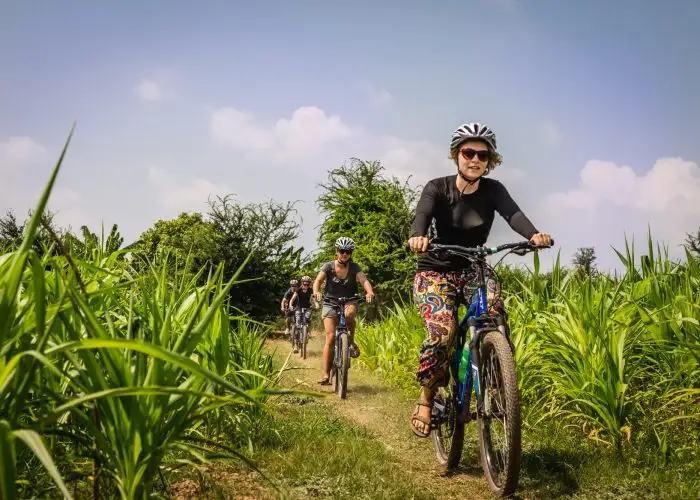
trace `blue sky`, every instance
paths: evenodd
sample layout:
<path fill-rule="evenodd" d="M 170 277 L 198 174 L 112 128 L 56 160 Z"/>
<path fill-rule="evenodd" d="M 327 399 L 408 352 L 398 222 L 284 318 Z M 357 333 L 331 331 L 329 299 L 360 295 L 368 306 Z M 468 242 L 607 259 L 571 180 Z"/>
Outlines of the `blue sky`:
<path fill-rule="evenodd" d="M 450 132 L 463 121 L 484 121 L 496 131 L 505 161 L 492 175 L 501 180 L 539 229 L 552 232 L 566 261 L 579 246 L 595 246 L 602 268 L 618 264 L 610 246 L 622 247 L 625 230 L 643 238 L 647 226 L 678 255 L 683 236 L 700 225 L 700 98 L 700 37 L 694 25 L 700 18 L 700 2 L 676 0 L 671 9 L 659 1 L 582 2 L 499 0 L 423 2 L 383 2 L 271 1 L 259 4 L 219 1 L 100 2 L 33 2 L 6 1 L 0 4 L 0 207 L 23 212 L 33 204 L 73 120 L 79 122 L 52 204 L 63 224 L 118 224 L 127 240 L 134 239 L 157 219 L 176 216 L 180 211 L 205 210 L 208 194 L 236 193 L 242 201 L 298 200 L 305 231 L 299 242 L 312 248 L 319 219 L 313 202 L 327 171 L 352 156 L 381 160 L 389 173 L 411 177 L 416 184 L 455 171 L 445 158 Z M 495 243 L 519 238 L 499 221 L 490 238 Z"/>

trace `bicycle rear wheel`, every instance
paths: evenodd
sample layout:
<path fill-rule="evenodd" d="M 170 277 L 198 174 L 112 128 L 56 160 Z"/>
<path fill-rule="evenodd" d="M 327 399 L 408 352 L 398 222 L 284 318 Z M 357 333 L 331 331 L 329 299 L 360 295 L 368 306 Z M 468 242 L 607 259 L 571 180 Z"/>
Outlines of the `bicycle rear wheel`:
<path fill-rule="evenodd" d="M 347 394 L 347 386 L 349 362 L 349 355 L 348 336 L 346 332 L 340 335 L 338 358 L 336 366 L 335 387 L 335 391 L 341 399 L 345 399 Z"/>
<path fill-rule="evenodd" d="M 464 442 L 464 432 L 465 424 L 459 422 L 458 417 L 459 412 L 456 395 L 456 386 L 453 382 L 448 387 L 440 388 L 435 395 L 431 418 L 432 426 L 431 434 L 438 461 L 441 465 L 446 465 L 448 469 L 453 469 L 460 463 Z"/>
<path fill-rule="evenodd" d="M 521 421 L 519 396 L 514 359 L 507 339 L 499 331 L 491 331 L 483 339 L 480 358 L 480 368 L 484 410 L 478 414 L 479 445 L 483 469 L 490 488 L 496 496 L 509 496 L 516 490 L 519 479 L 521 452 Z"/>

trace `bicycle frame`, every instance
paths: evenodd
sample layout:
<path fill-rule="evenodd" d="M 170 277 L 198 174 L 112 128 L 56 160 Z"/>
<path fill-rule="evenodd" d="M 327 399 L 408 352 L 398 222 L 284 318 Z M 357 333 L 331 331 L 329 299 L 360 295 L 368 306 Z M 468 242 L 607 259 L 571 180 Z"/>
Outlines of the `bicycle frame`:
<path fill-rule="evenodd" d="M 476 294 L 459 324 L 454 336 L 454 348 L 451 366 L 453 379 L 457 389 L 457 401 L 460 411 L 460 421 L 465 422 L 471 419 L 469 411 L 472 389 L 476 397 L 478 414 L 483 411 L 483 395 L 481 391 L 481 382 L 479 370 L 480 358 L 479 343 L 484 333 L 493 330 L 493 322 L 495 321 L 497 328 L 502 334 L 506 334 L 503 316 L 488 317 L 488 307 L 484 261 L 479 260 L 476 264 L 477 280 Z M 465 379 L 461 381 L 459 375 L 461 368 L 464 349 L 468 349 Z M 469 343 L 467 344 L 466 333 L 469 332 Z"/>
<path fill-rule="evenodd" d="M 506 337 L 506 330 L 505 319 L 499 314 L 493 317 L 488 314 L 488 306 L 486 284 L 486 256 L 495 254 L 504 250 L 509 250 L 519 255 L 523 255 L 528 251 L 534 249 L 529 242 L 502 244 L 497 247 L 489 247 L 483 246 L 468 248 L 451 245 L 432 245 L 432 247 L 449 251 L 470 259 L 476 267 L 477 282 L 476 295 L 469 305 L 465 314 L 460 322 L 455 310 L 455 318 L 458 322 L 453 341 L 453 354 L 450 365 L 451 378 L 456 385 L 456 403 L 459 408 L 459 418 L 461 422 L 465 423 L 473 418 L 469 411 L 472 389 L 477 399 L 477 415 L 483 414 L 483 394 L 481 390 L 482 375 L 479 371 L 480 359 L 480 353 L 479 348 L 482 337 L 490 331 L 497 330 Z M 464 378 L 460 381 L 460 372 L 463 368 L 462 363 L 464 349 L 468 349 Z M 467 331 L 470 335 L 468 345 L 466 338 Z"/>
<path fill-rule="evenodd" d="M 349 328 L 347 327 L 345 309 L 346 304 L 353 303 L 360 304 L 364 299 L 357 295 L 350 297 L 329 297 L 333 302 L 330 306 L 335 308 L 338 313 L 338 324 L 335 329 L 334 355 L 333 364 L 336 365 L 338 358 L 339 360 L 338 353 L 340 349 L 341 335 L 345 334 L 349 335 Z"/>

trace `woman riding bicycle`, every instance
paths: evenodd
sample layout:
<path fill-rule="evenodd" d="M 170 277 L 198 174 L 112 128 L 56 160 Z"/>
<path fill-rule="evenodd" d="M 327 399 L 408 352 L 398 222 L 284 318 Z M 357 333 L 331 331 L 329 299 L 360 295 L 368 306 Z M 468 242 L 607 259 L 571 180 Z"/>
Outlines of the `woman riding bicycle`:
<path fill-rule="evenodd" d="M 319 302 L 325 297 L 351 297 L 356 294 L 358 282 L 366 291 L 366 301 L 371 302 L 374 296 L 373 289 L 371 284 L 358 264 L 352 261 L 352 254 L 355 248 L 355 243 L 350 237 L 340 237 L 335 241 L 336 259 L 323 265 L 314 282 L 313 287 L 314 298 Z M 326 337 L 323 355 L 324 363 L 323 367 L 324 373 L 322 379 L 317 382 L 322 385 L 330 385 L 330 373 L 335 332 L 339 319 L 333 304 L 328 300 L 323 301 L 322 315 Z M 346 323 L 350 332 L 350 356 L 356 358 L 360 354 L 359 349 L 354 340 L 356 304 L 345 304 Z M 326 281 L 324 296 L 320 292 L 320 286 Z"/>
<path fill-rule="evenodd" d="M 282 314 L 285 316 L 285 336 L 289 336 L 291 334 L 291 330 L 293 315 L 293 310 L 289 306 L 289 302 L 291 298 L 296 291 L 298 286 L 298 281 L 295 279 L 290 279 L 290 287 L 285 293 L 283 297 L 280 305 Z"/>
<path fill-rule="evenodd" d="M 308 323 L 310 321 L 311 311 L 311 301 L 312 291 L 310 286 L 311 284 L 311 277 L 307 276 L 303 276 L 301 279 L 301 288 L 293 293 L 289 303 L 290 309 L 294 311 L 294 325 L 301 325 L 303 320 Z M 298 339 L 293 338 L 293 352 L 296 353 L 300 350 L 297 344 Z M 305 318 L 302 318 L 302 310 L 304 310 L 304 314 Z"/>
<path fill-rule="evenodd" d="M 428 231 L 434 218 L 434 243 L 470 246 L 486 244 L 496 211 L 506 220 L 512 229 L 538 247 L 551 245 L 551 237 L 546 233 L 540 233 L 523 213 L 500 181 L 482 177 L 502 163 L 502 157 L 497 151 L 496 135 L 485 124 L 467 123 L 457 128 L 452 135 L 449 158 L 455 162 L 458 173 L 433 179 L 425 185 L 417 205 L 408 243 L 411 250 L 423 254 L 419 257 L 413 287 L 414 300 L 427 330 L 427 339 L 421 344 L 419 366 L 416 375 L 422 390 L 411 420 L 413 431 L 418 437 L 428 437 L 430 433 L 430 419 L 434 395 L 437 388 L 446 386 L 449 378 L 448 368 L 449 364 L 448 350 L 457 326 L 456 314 L 461 300 L 457 292 L 465 285 L 469 286 L 461 271 L 465 268 L 465 261 L 452 257 L 438 258 L 426 252 L 429 246 Z M 496 281 L 488 280 L 489 292 L 496 292 Z M 495 306 L 503 313 L 501 302 Z"/>

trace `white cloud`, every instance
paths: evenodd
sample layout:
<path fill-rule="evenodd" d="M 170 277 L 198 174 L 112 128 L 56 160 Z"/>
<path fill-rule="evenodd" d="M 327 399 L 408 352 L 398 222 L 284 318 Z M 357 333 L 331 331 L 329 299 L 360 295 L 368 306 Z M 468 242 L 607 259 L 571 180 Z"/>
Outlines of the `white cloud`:
<path fill-rule="evenodd" d="M 290 119 L 280 118 L 274 125 L 268 126 L 257 123 L 254 116 L 250 113 L 230 107 L 221 108 L 213 112 L 211 118 L 211 136 L 218 142 L 237 150 L 249 153 L 264 153 L 278 161 L 292 161 L 307 160 L 314 157 L 325 147 L 337 141 L 349 138 L 352 134 L 351 128 L 336 115 L 329 116 L 320 108 L 313 106 L 305 106 L 295 110 Z"/>
<path fill-rule="evenodd" d="M 542 141 L 547 146 L 557 146 L 561 144 L 562 140 L 562 134 L 559 128 L 555 125 L 551 123 L 544 123 L 540 126 Z"/>
<path fill-rule="evenodd" d="M 678 158 L 663 158 L 658 160 L 652 168 L 642 176 L 638 176 L 630 166 L 619 166 L 615 163 L 596 160 L 588 161 L 580 173 L 580 187 L 561 193 L 553 193 L 549 198 L 554 204 L 569 208 L 593 210 L 606 203 L 616 206 L 633 208 L 641 213 L 649 214 L 669 211 L 689 211 L 700 215 L 700 168 L 697 164 Z"/>
<path fill-rule="evenodd" d="M 654 240 L 668 244 L 671 258 L 677 258 L 683 255 L 680 245 L 688 232 L 695 231 L 700 223 L 700 167 L 695 163 L 678 158 L 660 158 L 645 174 L 639 175 L 629 166 L 598 160 L 588 161 L 580 173 L 579 187 L 567 191 L 551 193 L 543 201 L 537 218 L 540 224 L 555 235 L 566 248 L 565 253 L 569 259 L 578 246 L 592 246 L 609 254 L 609 259 L 603 259 L 604 267 L 620 266 L 612 252 L 606 252 L 611 245 L 619 249 L 623 248 L 625 232 L 629 239 L 634 234 L 637 242 L 644 239 L 649 225 Z"/>
<path fill-rule="evenodd" d="M 210 196 L 232 194 L 232 189 L 225 183 L 215 183 L 200 177 L 187 177 L 173 174 L 156 167 L 150 167 L 148 171 L 149 182 L 155 191 L 155 194 L 162 206 L 174 212 L 203 210 L 206 206 Z"/>
<path fill-rule="evenodd" d="M 48 160 L 49 156 L 45 148 L 29 137 L 23 136 L 13 136 L 0 141 L 0 207 L 3 212 L 15 207 L 17 203 L 23 203 L 27 201 L 26 180 L 31 178 L 35 170 Z"/>
<path fill-rule="evenodd" d="M 451 163 L 448 159 L 444 148 L 440 148 L 433 143 L 425 141 L 409 141 L 394 137 L 386 137 L 381 139 L 378 148 L 381 152 L 377 157 L 385 168 L 388 174 L 403 178 L 412 176 L 412 184 L 423 184 L 432 178 L 449 173 Z"/>
<path fill-rule="evenodd" d="M 378 107 L 385 107 L 391 104 L 393 100 L 393 96 L 384 88 L 378 87 L 368 82 L 364 81 L 359 84 L 360 90 L 365 94 L 372 104 Z"/>
<path fill-rule="evenodd" d="M 160 84 L 152 80 L 147 79 L 143 79 L 139 84 L 134 87 L 134 90 L 139 98 L 146 101 L 155 101 L 153 102 L 161 101 L 166 99 L 166 95 Z"/>
<path fill-rule="evenodd" d="M 5 184 L 9 176 L 13 176 L 27 168 L 42 163 L 48 159 L 48 154 L 45 148 L 34 141 L 32 138 L 24 136 L 12 136 L 0 142 L 0 174 L 2 177 L 0 184 Z"/>
<path fill-rule="evenodd" d="M 29 210 L 35 207 L 47 181 L 54 163 L 46 148 L 29 137 L 12 137 L 0 142 L 0 208 L 3 214 L 9 210 L 13 210 L 20 221 L 25 219 Z M 61 185 L 60 175 L 48 201 L 48 207 L 55 215 L 55 220 L 59 226 L 66 228 L 70 226 L 75 229 L 86 223 L 94 230 L 94 224 L 99 221 L 95 216 L 84 209 L 82 199 L 79 193 Z"/>

